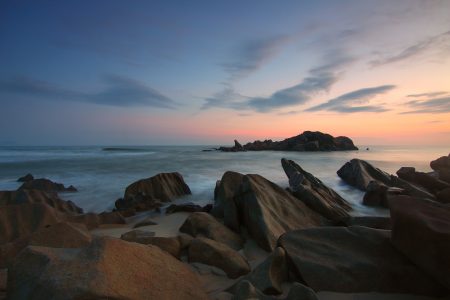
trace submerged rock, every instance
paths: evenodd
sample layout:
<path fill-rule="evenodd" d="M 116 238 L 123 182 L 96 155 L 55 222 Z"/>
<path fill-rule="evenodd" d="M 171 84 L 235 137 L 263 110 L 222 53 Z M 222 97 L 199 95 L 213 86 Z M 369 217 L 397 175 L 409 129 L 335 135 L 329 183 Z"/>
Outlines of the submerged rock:
<path fill-rule="evenodd" d="M 292 160 L 283 159 L 281 161 L 282 166 L 289 180 L 290 189 L 292 190 L 293 195 L 305 203 L 309 207 L 326 218 L 332 220 L 338 220 L 344 217 L 349 217 L 348 212 L 352 210 L 351 205 L 337 193 L 332 189 L 325 185 L 320 180 L 304 170 Z"/>

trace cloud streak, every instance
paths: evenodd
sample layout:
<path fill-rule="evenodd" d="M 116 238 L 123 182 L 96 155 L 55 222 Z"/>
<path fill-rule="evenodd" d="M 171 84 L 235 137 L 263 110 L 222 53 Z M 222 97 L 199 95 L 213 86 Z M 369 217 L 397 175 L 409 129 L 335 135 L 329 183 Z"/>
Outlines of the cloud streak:
<path fill-rule="evenodd" d="M 399 113 L 402 114 L 414 114 L 429 113 L 433 114 L 450 113 L 450 96 L 448 97 L 433 98 L 429 99 L 420 101 L 416 100 L 406 102 L 405 104 L 413 110 Z"/>
<path fill-rule="evenodd" d="M 407 95 L 407 97 L 415 98 L 424 97 L 434 97 L 447 94 L 448 92 L 443 91 L 440 91 L 436 92 L 431 92 L 427 93 L 413 94 Z"/>
<path fill-rule="evenodd" d="M 379 104 L 379 106 L 369 105 L 360 105 L 368 102 L 372 99 L 377 96 L 385 93 L 395 88 L 395 85 L 384 85 L 380 86 L 360 89 L 347 93 L 335 98 L 331 99 L 326 102 L 309 108 L 305 110 L 306 112 L 329 111 L 345 113 L 368 112 L 383 112 L 388 110 Z"/>
<path fill-rule="evenodd" d="M 10 95 L 23 96 L 42 99 L 65 101 L 74 101 L 92 103 L 103 105 L 123 107 L 154 107 L 172 109 L 178 106 L 176 102 L 152 88 L 139 81 L 124 77 L 115 75 L 109 75 L 104 78 L 106 86 L 102 91 L 95 93 L 87 93 L 75 91 L 52 84 L 48 82 L 25 77 L 18 77 L 6 80 L 0 81 L 0 95 Z"/>
<path fill-rule="evenodd" d="M 392 63 L 403 61 L 421 54 L 427 51 L 434 49 L 438 49 L 446 53 L 450 52 L 450 30 L 441 34 L 420 41 L 415 44 L 408 47 L 404 49 L 398 53 L 393 55 L 388 55 L 379 59 L 373 60 L 368 63 L 373 67 L 375 67 Z"/>

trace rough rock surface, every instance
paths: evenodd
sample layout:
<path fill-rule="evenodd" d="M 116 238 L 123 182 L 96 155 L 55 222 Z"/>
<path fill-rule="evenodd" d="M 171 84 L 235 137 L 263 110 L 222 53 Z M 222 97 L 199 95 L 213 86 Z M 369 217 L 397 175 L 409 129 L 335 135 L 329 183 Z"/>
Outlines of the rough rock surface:
<path fill-rule="evenodd" d="M 304 131 L 302 134 L 288 138 L 282 141 L 275 141 L 270 140 L 260 141 L 256 141 L 242 145 L 235 140 L 235 146 L 231 147 L 220 147 L 218 150 L 226 152 L 251 151 L 273 150 L 286 151 L 334 151 L 357 150 L 358 149 L 350 138 L 342 136 L 336 137 L 320 132 Z"/>
<path fill-rule="evenodd" d="M 8 272 L 8 299 L 43 299 L 122 299 L 207 299 L 195 274 L 188 267 L 157 247 L 141 245 L 110 238 L 101 238 L 93 241 L 89 247 L 78 249 L 70 249 L 52 248 L 31 246 L 21 252 Z"/>
<path fill-rule="evenodd" d="M 83 224 L 78 224 L 63 222 L 58 223 L 41 228 L 33 233 L 30 239 L 29 244 L 35 246 L 41 246 L 57 248 L 79 248 L 88 246 L 91 242 L 92 238 L 85 225 Z"/>
<path fill-rule="evenodd" d="M 351 217 L 342 219 L 341 218 L 340 223 L 334 225 L 342 225 L 349 227 L 350 226 L 362 226 L 376 229 L 391 230 L 392 226 L 392 223 L 390 217 L 372 216 L 354 216 L 356 217 Z"/>
<path fill-rule="evenodd" d="M 191 241 L 188 251 L 188 256 L 189 262 L 198 262 L 217 267 L 221 269 L 231 278 L 237 278 L 250 272 L 250 267 L 245 258 L 236 251 L 224 244 L 207 238 L 196 238 Z"/>
<path fill-rule="evenodd" d="M 289 180 L 290 189 L 292 190 L 293 195 L 305 203 L 309 207 L 326 218 L 332 220 L 337 220 L 343 217 L 349 217 L 348 212 L 352 210 L 351 205 L 337 193 L 332 189 L 325 185 L 320 180 L 304 170 L 297 164 L 294 161 L 283 158 L 281 161 L 282 166 Z"/>
<path fill-rule="evenodd" d="M 77 206 L 71 201 L 67 201 L 63 200 L 54 192 L 47 192 L 39 190 L 33 189 L 23 189 L 25 190 L 9 191 L 0 191 L 0 206 L 7 205 L 13 205 L 31 203 L 44 203 L 62 212 L 67 213 L 78 214 L 84 212 L 81 208 Z"/>
<path fill-rule="evenodd" d="M 447 156 L 443 156 L 437 159 L 430 162 L 430 167 L 434 170 L 438 171 L 445 170 L 450 170 L 450 154 Z"/>
<path fill-rule="evenodd" d="M 191 214 L 186 220 L 180 228 L 180 232 L 186 233 L 192 236 L 197 237 L 205 237 L 227 245 L 233 249 L 238 250 L 242 248 L 243 244 L 243 239 L 237 234 L 228 228 L 217 220 L 211 215 L 207 213 L 203 212 L 197 212 Z"/>
<path fill-rule="evenodd" d="M 165 251 L 169 253 L 176 258 L 180 258 L 181 248 L 181 243 L 178 237 L 155 237 L 153 232 L 148 232 L 137 230 L 133 230 L 133 231 L 126 233 L 121 236 L 121 239 L 125 240 L 129 242 L 133 242 L 142 244 L 147 245 L 152 245 L 156 246 Z"/>
<path fill-rule="evenodd" d="M 324 227 L 293 231 L 285 234 L 279 239 L 279 245 L 285 249 L 287 255 L 292 263 L 292 273 L 296 275 L 298 280 L 303 280 L 310 287 L 316 291 L 331 291 L 348 293 L 369 292 L 418 294 L 420 295 L 439 296 L 446 293 L 445 289 L 433 279 L 413 264 L 410 260 L 395 249 L 390 240 L 390 231 L 355 226 L 353 227 Z"/>
<path fill-rule="evenodd" d="M 77 191 L 75 187 L 71 186 L 67 187 L 60 183 L 56 183 L 48 179 L 44 178 L 38 178 L 40 179 L 35 179 L 24 182 L 19 188 L 19 190 L 26 189 L 33 189 L 50 192 L 73 192 Z"/>
<path fill-rule="evenodd" d="M 419 267 L 445 286 L 450 289 L 450 215 L 450 206 L 422 199 L 417 199 L 410 197 L 404 196 L 397 199 L 391 203 L 392 232 L 392 242 L 396 248 L 404 254 Z"/>

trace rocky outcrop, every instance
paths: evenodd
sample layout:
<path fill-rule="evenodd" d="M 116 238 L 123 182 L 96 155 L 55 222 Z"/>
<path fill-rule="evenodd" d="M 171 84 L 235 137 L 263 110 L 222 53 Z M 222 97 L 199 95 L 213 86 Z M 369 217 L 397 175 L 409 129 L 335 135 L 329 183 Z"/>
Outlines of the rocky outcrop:
<path fill-rule="evenodd" d="M 34 179 L 34 176 L 31 174 L 29 173 L 17 179 L 17 182 L 26 182 L 30 181 Z"/>
<path fill-rule="evenodd" d="M 260 247 L 267 251 L 272 251 L 276 244 L 278 237 L 285 232 L 291 230 L 312 227 L 322 224 L 323 218 L 318 214 L 288 192 L 272 182 L 259 175 L 253 174 L 244 175 L 233 172 L 226 172 L 223 176 L 215 192 L 215 203 L 212 211 L 218 215 L 222 214 L 224 217 L 224 224 L 237 231 L 243 226 L 246 230 L 248 235 L 256 241 Z"/>
<path fill-rule="evenodd" d="M 434 194 L 446 188 L 450 188 L 450 184 L 449 184 L 426 173 L 422 172 L 418 172 L 412 167 L 401 167 L 396 173 L 400 178 L 407 181 L 421 186 L 425 188 L 429 191 Z"/>
<path fill-rule="evenodd" d="M 85 225 L 81 224 L 62 222 L 61 222 L 41 228 L 33 233 L 29 241 L 29 245 L 38 246 L 42 246 L 56 248 L 79 248 L 88 246 L 91 242 L 92 238 Z"/>
<path fill-rule="evenodd" d="M 305 203 L 309 207 L 329 220 L 338 220 L 344 217 L 349 217 L 348 212 L 352 210 L 351 205 L 337 193 L 332 189 L 325 185 L 320 180 L 304 170 L 297 164 L 294 161 L 283 158 L 281 161 L 282 166 L 289 180 L 289 185 L 293 195 Z"/>
<path fill-rule="evenodd" d="M 223 270 L 229 278 L 237 278 L 250 272 L 250 267 L 245 258 L 236 251 L 226 245 L 210 239 L 204 238 L 196 238 L 191 241 L 188 251 L 188 256 L 189 262 L 198 262 L 217 267 Z"/>
<path fill-rule="evenodd" d="M 264 141 L 255 141 L 242 146 L 236 139 L 234 147 L 221 147 L 217 149 L 226 152 L 253 151 L 273 150 L 284 151 L 335 151 L 358 150 L 358 149 L 350 138 L 342 136 L 336 137 L 320 132 L 304 131 L 302 134 L 279 141 L 266 140 Z"/>
<path fill-rule="evenodd" d="M 160 202 L 169 202 L 181 196 L 191 194 L 190 190 L 180 173 L 174 172 L 172 173 L 161 173 L 149 178 L 137 181 L 128 186 L 125 191 L 124 198 L 116 201 L 115 205 L 118 210 L 133 208 L 140 211 L 145 210 L 153 209 L 160 206 Z"/>
<path fill-rule="evenodd" d="M 243 239 L 239 235 L 232 231 L 213 217 L 213 216 L 207 213 L 201 212 L 197 212 L 191 214 L 186 220 L 180 228 L 179 231 L 190 235 L 196 237 L 205 237 L 227 245 L 233 249 L 238 250 L 242 248 L 243 244 Z"/>
<path fill-rule="evenodd" d="M 392 233 L 392 242 L 396 248 L 404 254 L 419 267 L 445 286 L 450 290 L 450 259 L 449 255 L 450 251 L 450 206 L 422 199 L 417 199 L 410 197 L 404 196 L 397 199 L 391 203 Z"/>
<path fill-rule="evenodd" d="M 148 232 L 137 230 L 133 230 L 133 231 L 126 233 L 121 236 L 121 239 L 125 240 L 129 242 L 133 242 L 146 245 L 154 245 L 167 252 L 176 258 L 180 258 L 181 248 L 181 243 L 178 237 L 155 237 L 153 232 Z"/>
<path fill-rule="evenodd" d="M 52 207 L 61 212 L 65 213 L 78 214 L 83 213 L 83 210 L 71 201 L 67 201 L 63 200 L 54 192 L 47 192 L 39 190 L 31 189 L 21 189 L 23 190 L 11 191 L 0 191 L 0 206 L 9 205 L 27 204 L 34 203 L 41 203 L 46 204 Z"/>
<path fill-rule="evenodd" d="M 76 192 L 77 190 L 76 188 L 72 186 L 66 187 L 62 184 L 60 183 L 56 183 L 48 179 L 44 178 L 39 178 L 41 179 L 35 179 L 24 182 L 19 188 L 19 190 L 28 189 L 32 189 L 44 191 L 49 192 Z"/>
<path fill-rule="evenodd" d="M 445 204 L 449 204 L 450 202 L 450 188 L 447 188 L 437 193 L 437 201 Z"/>
<path fill-rule="evenodd" d="M 353 227 L 321 227 L 294 231 L 284 234 L 279 240 L 279 245 L 284 248 L 291 263 L 291 272 L 297 277 L 296 281 L 303 281 L 315 291 L 331 291 L 347 293 L 375 292 L 386 293 L 402 293 L 435 296 L 443 295 L 447 292 L 442 286 L 413 264 L 410 260 L 395 249 L 390 240 L 390 231 L 355 226 Z"/>
<path fill-rule="evenodd" d="M 8 272 L 8 299 L 14 300 L 19 299 L 115 299 L 207 299 L 195 274 L 188 267 L 157 247 L 141 245 L 110 238 L 101 238 L 93 241 L 88 248 L 76 249 L 63 249 L 31 246 L 21 252 Z"/>
<path fill-rule="evenodd" d="M 426 198 L 434 199 L 434 195 L 426 190 L 393 175 L 391 175 L 373 166 L 364 160 L 356 159 L 352 159 L 351 161 L 344 164 L 337 172 L 339 177 L 348 184 L 354 186 L 363 191 L 367 191 L 367 187 L 371 181 L 375 181 L 379 185 L 383 185 L 389 187 L 396 187 L 405 190 L 409 195 Z"/>

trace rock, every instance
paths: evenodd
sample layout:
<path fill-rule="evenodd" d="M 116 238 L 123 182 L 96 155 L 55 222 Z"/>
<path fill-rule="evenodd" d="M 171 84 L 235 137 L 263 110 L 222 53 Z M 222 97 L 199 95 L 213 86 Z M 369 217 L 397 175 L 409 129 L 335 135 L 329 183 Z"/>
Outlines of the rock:
<path fill-rule="evenodd" d="M 26 190 L 8 191 L 0 191 L 0 206 L 7 205 L 13 205 L 31 203 L 43 203 L 48 205 L 52 207 L 61 212 L 73 214 L 79 214 L 83 212 L 81 208 L 77 206 L 71 201 L 67 201 L 63 200 L 54 192 L 47 192 L 39 190 L 31 189 L 24 189 Z"/>
<path fill-rule="evenodd" d="M 275 248 L 278 237 L 285 232 L 293 230 L 318 226 L 323 223 L 322 217 L 288 192 L 272 182 L 259 175 L 254 174 L 244 175 L 239 194 L 235 198 L 237 213 L 239 216 L 240 225 L 246 228 L 250 237 L 254 239 L 261 248 L 270 252 Z"/>
<path fill-rule="evenodd" d="M 231 278 L 237 278 L 250 272 L 250 267 L 246 259 L 233 249 L 222 243 L 209 239 L 200 237 L 192 240 L 188 250 L 188 256 L 189 262 L 198 262 L 217 267 L 221 269 Z"/>
<path fill-rule="evenodd" d="M 365 227 L 355 226 L 351 227 L 323 227 L 300 230 L 289 232 L 280 237 L 278 244 L 284 248 L 289 259 L 292 274 L 296 277 L 296 281 L 303 281 L 315 291 L 331 291 L 347 293 L 377 292 L 384 293 L 401 293 L 434 296 L 439 296 L 447 293 L 443 287 L 418 268 L 407 258 L 394 248 L 390 240 L 390 231 L 373 229 Z"/>
<path fill-rule="evenodd" d="M 439 191 L 450 187 L 450 185 L 444 181 L 440 180 L 425 173 L 415 171 L 415 168 L 411 167 L 401 167 L 396 173 L 400 178 L 412 183 L 417 184 L 425 188 L 435 194 Z"/>
<path fill-rule="evenodd" d="M 126 220 L 125 219 L 120 212 L 115 211 L 113 212 L 104 212 L 99 214 L 100 224 L 126 224 Z"/>
<path fill-rule="evenodd" d="M 362 226 L 376 229 L 391 230 L 392 226 L 392 223 L 390 217 L 372 216 L 357 216 L 353 217 L 345 218 L 341 220 L 340 219 L 341 224 L 348 227 L 351 226 Z"/>
<path fill-rule="evenodd" d="M 125 233 L 121 235 L 121 239 L 130 242 L 138 243 L 148 245 L 146 244 L 151 244 L 152 238 L 155 236 L 155 232 L 145 231 L 136 229 Z"/>
<path fill-rule="evenodd" d="M 146 210 L 153 209 L 159 206 L 157 202 L 169 202 L 183 195 L 192 194 L 180 173 L 174 172 L 172 173 L 161 173 L 149 178 L 140 180 L 133 183 L 126 188 L 124 198 L 118 200 L 115 204 L 117 209 L 121 210 L 131 208 L 135 208 L 138 210 Z"/>
<path fill-rule="evenodd" d="M 145 226 L 155 225 L 159 224 L 150 218 L 148 217 L 143 220 L 135 224 L 133 228 L 137 228 Z"/>
<path fill-rule="evenodd" d="M 384 185 L 388 187 L 395 187 L 403 189 L 409 194 L 413 196 L 428 198 L 433 199 L 434 195 L 423 189 L 417 186 L 395 176 L 389 174 L 373 166 L 364 160 L 356 159 L 352 159 L 351 161 L 344 164 L 337 172 L 339 177 L 348 184 L 354 186 L 363 191 L 367 191 L 368 184 L 372 181 L 376 182 L 380 185 Z"/>
<path fill-rule="evenodd" d="M 34 178 L 32 174 L 29 173 L 24 176 L 17 179 L 17 182 L 27 182 L 33 180 Z"/>
<path fill-rule="evenodd" d="M 190 244 L 193 239 L 193 237 L 187 234 L 180 234 L 178 237 L 178 239 L 180 243 L 181 250 L 187 249 L 190 245 Z"/>
<path fill-rule="evenodd" d="M 430 162 L 430 166 L 433 170 L 437 171 L 446 170 L 450 170 L 450 153 L 449 156 L 443 156 L 435 160 Z"/>
<path fill-rule="evenodd" d="M 438 172 L 438 176 L 439 180 L 441 180 L 445 182 L 450 183 L 450 169 L 448 169 L 443 170 L 436 171 Z"/>
<path fill-rule="evenodd" d="M 417 199 L 410 197 L 404 196 L 397 199 L 391 203 L 392 232 L 392 242 L 395 247 L 409 258 L 415 264 L 450 290 L 450 259 L 449 255 L 450 251 L 450 206 L 422 199 Z"/>
<path fill-rule="evenodd" d="M 29 241 L 29 236 L 24 237 L 18 238 L 11 242 L 4 244 L 0 245 L 0 268 L 7 268 L 11 263 L 20 251 L 24 249 L 28 245 Z"/>
<path fill-rule="evenodd" d="M 217 149 L 226 152 L 251 151 L 276 150 L 281 151 L 335 151 L 358 150 L 350 138 L 341 136 L 340 137 L 336 137 L 320 132 L 304 131 L 302 134 L 288 138 L 282 141 L 275 141 L 270 140 L 260 141 L 254 141 L 243 146 L 235 140 L 235 146 L 231 147 L 221 147 Z"/>
<path fill-rule="evenodd" d="M 32 233 L 39 229 L 59 222 L 59 215 L 55 209 L 43 203 L 28 203 L 30 204 L 12 205 L 7 205 L 0 208 L 0 245 L 7 243 L 19 238 L 27 237 Z"/>
<path fill-rule="evenodd" d="M 277 295 L 282 293 L 282 289 L 281 284 L 288 280 L 288 270 L 285 252 L 283 248 L 277 247 L 266 260 L 259 265 L 248 275 L 242 278 L 241 281 L 245 280 L 249 281 L 252 285 L 265 294 Z M 239 284 L 239 282 L 229 289 L 232 293 L 236 294 L 236 289 Z"/>
<path fill-rule="evenodd" d="M 99 215 L 94 213 L 85 213 L 87 214 L 73 215 L 67 215 L 65 218 L 66 221 L 74 223 L 81 223 L 85 225 L 90 230 L 94 229 L 100 226 L 102 223 Z"/>
<path fill-rule="evenodd" d="M 386 186 L 382 184 L 377 181 L 371 181 L 366 188 L 366 192 L 363 198 L 363 204 L 369 206 L 374 206 L 388 208 L 389 206 L 389 202 L 391 198 L 400 195 L 404 195 L 408 193 L 401 188 L 391 187 Z"/>
<path fill-rule="evenodd" d="M 286 300 L 319 300 L 313 290 L 297 282 L 294 283 L 291 288 L 288 295 L 284 298 L 274 297 L 266 295 L 252 285 L 248 280 L 242 280 L 238 282 L 236 288 L 236 292 L 232 299 L 235 300 L 246 300 L 250 299 L 269 300 L 281 299 Z"/>
<path fill-rule="evenodd" d="M 348 212 L 352 210 L 351 205 L 337 193 L 311 174 L 305 171 L 297 164 L 291 160 L 283 159 L 281 161 L 282 166 L 289 180 L 290 189 L 292 190 L 293 195 L 305 203 L 309 207 L 326 218 L 332 220 L 338 220 L 343 217 L 349 217 Z"/>
<path fill-rule="evenodd" d="M 110 238 L 100 238 L 94 240 L 89 247 L 78 249 L 70 249 L 39 247 L 31 246 L 22 251 L 8 271 L 8 299 L 52 299 L 56 300 L 63 299 L 208 299 L 203 291 L 196 275 L 188 267 L 157 247 L 141 245 Z"/>
<path fill-rule="evenodd" d="M 19 190 L 28 189 L 34 189 L 49 192 L 69 192 L 78 191 L 72 186 L 71 185 L 68 189 L 62 184 L 60 183 L 56 183 L 48 179 L 44 178 L 39 178 L 41 179 L 35 179 L 28 181 L 24 182 L 19 188 Z"/>
<path fill-rule="evenodd" d="M 85 225 L 63 222 L 58 223 L 41 228 L 33 233 L 30 240 L 29 244 L 35 246 L 41 246 L 57 248 L 79 248 L 88 246 L 91 242 L 92 238 Z"/>
<path fill-rule="evenodd" d="M 438 191 L 437 197 L 437 201 L 445 204 L 449 204 L 450 202 L 450 188 L 448 188 L 443 190 L 439 192 Z"/>
<path fill-rule="evenodd" d="M 216 185 L 214 193 L 214 204 L 213 208 L 211 212 L 214 216 L 224 219 L 224 224 L 229 228 L 236 232 L 240 232 L 240 225 L 237 208 L 235 203 L 234 198 L 239 192 L 242 182 L 244 175 L 236 172 L 228 171 L 223 174 L 222 178 Z"/>
<path fill-rule="evenodd" d="M 243 244 L 243 239 L 237 234 L 218 221 L 211 215 L 207 213 L 201 212 L 197 212 L 191 214 L 186 220 L 178 231 L 189 234 L 195 237 L 205 237 L 227 245 L 233 249 L 238 250 L 242 248 Z"/>
<path fill-rule="evenodd" d="M 166 210 L 166 214 L 171 214 L 177 212 L 201 212 L 203 211 L 203 207 L 199 205 L 197 205 L 191 202 L 187 203 L 179 204 L 171 204 Z"/>

